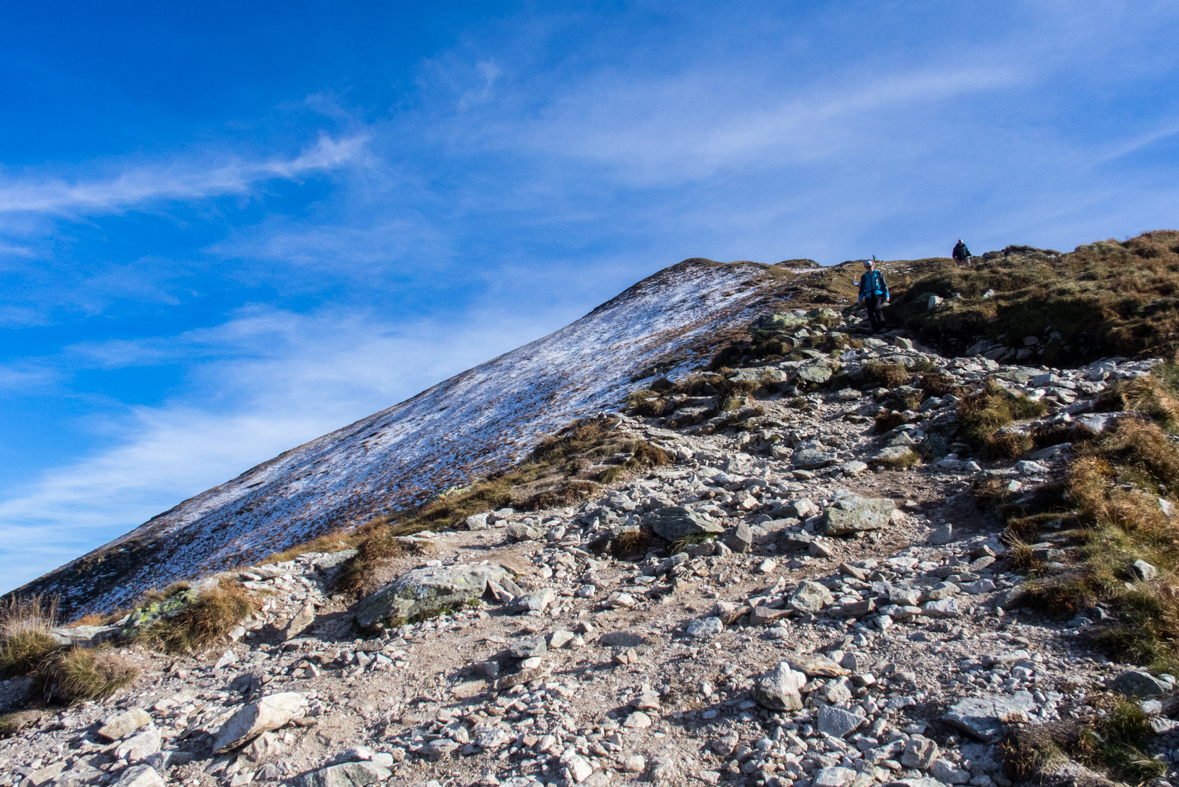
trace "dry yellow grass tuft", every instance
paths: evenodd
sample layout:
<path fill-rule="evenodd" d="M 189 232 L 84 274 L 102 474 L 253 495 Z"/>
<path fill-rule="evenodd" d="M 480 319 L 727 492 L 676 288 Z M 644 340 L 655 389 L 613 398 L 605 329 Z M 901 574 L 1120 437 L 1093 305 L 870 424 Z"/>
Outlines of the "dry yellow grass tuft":
<path fill-rule="evenodd" d="M 34 675 L 36 689 L 48 700 L 68 704 L 84 701 L 105 699 L 134 679 L 139 671 L 122 656 L 111 649 L 94 649 L 72 648 L 57 652 L 43 661 Z"/>
<path fill-rule="evenodd" d="M 188 652 L 202 649 L 222 639 L 245 618 L 256 610 L 257 604 L 253 596 L 237 583 L 223 580 L 214 590 L 202 594 L 199 599 L 173 616 L 159 621 L 141 632 L 137 639 L 141 644 L 169 652 Z"/>
<path fill-rule="evenodd" d="M 988 379 L 979 390 L 965 395 L 959 400 L 958 413 L 967 441 L 978 448 L 983 448 L 991 437 L 1000 429 L 1020 420 L 1027 420 L 1041 416 L 1048 411 L 1044 404 L 1010 392 L 993 379 Z"/>
<path fill-rule="evenodd" d="M 25 599 L 11 598 L 0 605 L 0 679 L 27 674 L 59 647 L 50 632 L 56 624 L 57 610 L 56 600 L 40 596 Z"/>

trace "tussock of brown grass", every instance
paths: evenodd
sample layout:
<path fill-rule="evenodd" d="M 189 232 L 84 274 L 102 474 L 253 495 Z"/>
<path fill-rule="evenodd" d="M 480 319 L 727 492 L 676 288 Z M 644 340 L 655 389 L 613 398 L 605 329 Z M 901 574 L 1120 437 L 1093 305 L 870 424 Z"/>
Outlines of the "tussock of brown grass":
<path fill-rule="evenodd" d="M 6 738 L 15 735 L 23 729 L 40 719 L 41 714 L 36 711 L 26 710 L 0 715 L 0 738 Z"/>
<path fill-rule="evenodd" d="M 996 431 L 1019 420 L 1027 420 L 1044 415 L 1047 411 L 1046 405 L 1011 393 L 993 380 L 988 379 L 980 390 L 966 395 L 959 402 L 958 413 L 966 440 L 978 448 L 982 448 Z"/>
<path fill-rule="evenodd" d="M 623 533 L 611 542 L 610 549 L 612 555 L 618 559 L 632 559 L 645 557 L 654 542 L 650 533 L 644 529 L 637 529 Z"/>
<path fill-rule="evenodd" d="M 106 626 L 111 625 L 126 615 L 129 610 L 116 610 L 116 611 L 105 613 L 90 613 L 76 619 L 68 624 L 66 628 L 73 628 L 85 626 Z"/>
<path fill-rule="evenodd" d="M 243 620 L 257 609 L 257 602 L 241 585 L 231 581 L 222 581 L 215 589 L 201 595 L 199 599 L 172 617 L 160 620 L 139 634 L 137 640 L 142 644 L 174 653 L 200 650 L 221 640 Z"/>
<path fill-rule="evenodd" d="M 1097 640 L 1114 652 L 1167 671 L 1179 667 L 1179 585 L 1173 572 L 1179 564 L 1179 544 L 1175 537 L 1175 525 L 1163 511 L 1157 496 L 1179 480 L 1179 452 L 1157 424 L 1144 420 L 1125 419 L 1093 442 L 1080 444 L 1080 453 L 1068 469 L 1067 482 L 1068 495 L 1075 507 L 1075 519 L 1067 522 L 1081 526 L 1068 532 L 1076 547 L 1071 566 L 1065 571 L 1035 578 L 1025 584 L 1027 602 L 1056 614 L 1077 614 L 1101 600 L 1119 612 L 1117 623 L 1101 627 Z M 1160 578 L 1150 582 L 1134 582 L 1129 566 L 1141 558 L 1160 570 Z M 1035 538 L 1037 529 L 1034 521 L 1010 520 L 1010 538 Z"/>
<path fill-rule="evenodd" d="M 1127 784 L 1144 784 L 1165 774 L 1167 765 L 1152 756 L 1149 751 L 1155 737 L 1147 716 L 1136 702 L 1126 697 L 1106 700 L 1094 698 L 1089 701 L 1096 707 L 1080 718 L 1070 718 L 1042 725 L 1020 725 L 1011 727 L 1001 745 L 1007 775 L 1017 782 L 1032 784 L 1054 783 L 1062 780 L 1056 772 L 1072 758 Z M 1094 787 L 1100 787 L 1099 781 L 1111 786 L 1114 782 L 1089 778 L 1081 781 Z"/>
<path fill-rule="evenodd" d="M 1120 381 L 1102 393 L 1098 400 L 1097 409 L 1105 411 L 1136 411 L 1158 422 L 1170 432 L 1179 427 L 1179 399 L 1164 381 L 1153 375 L 1146 375 L 1138 378 Z"/>
<path fill-rule="evenodd" d="M 892 470 L 901 470 L 921 464 L 922 461 L 920 456 L 911 449 L 895 457 L 889 458 L 878 458 L 871 461 L 876 464 Z"/>
<path fill-rule="evenodd" d="M 670 413 L 675 409 L 673 403 L 668 399 L 663 397 L 657 392 L 653 390 L 642 390 L 629 395 L 627 401 L 627 408 L 632 414 L 647 417 L 658 417 Z"/>
<path fill-rule="evenodd" d="M 991 460 L 1002 459 L 1013 459 L 1017 458 L 1034 447 L 1034 442 L 1030 435 L 1024 433 L 1011 431 L 999 431 L 987 438 L 982 449 L 984 457 Z"/>
<path fill-rule="evenodd" d="M 877 413 L 874 423 L 874 431 L 878 434 L 882 434 L 891 430 L 898 426 L 903 425 L 907 420 L 902 412 L 891 410 Z"/>
<path fill-rule="evenodd" d="M 0 679 L 27 674 L 59 647 L 49 631 L 56 625 L 57 609 L 56 599 L 38 596 L 25 599 L 11 598 L 0 604 Z"/>
<path fill-rule="evenodd" d="M 922 374 L 916 384 L 926 397 L 943 397 L 957 392 L 958 388 L 955 378 L 944 372 L 936 371 Z"/>
<path fill-rule="evenodd" d="M 909 383 L 912 378 L 908 369 L 898 362 L 890 363 L 873 359 L 865 364 L 862 371 L 862 379 L 865 384 L 892 388 Z"/>
<path fill-rule="evenodd" d="M 56 653 L 42 662 L 35 674 L 35 684 L 38 690 L 47 700 L 68 704 L 82 701 L 105 699 L 134 679 L 139 671 L 122 656 L 111 649 L 96 649 L 72 648 Z"/>

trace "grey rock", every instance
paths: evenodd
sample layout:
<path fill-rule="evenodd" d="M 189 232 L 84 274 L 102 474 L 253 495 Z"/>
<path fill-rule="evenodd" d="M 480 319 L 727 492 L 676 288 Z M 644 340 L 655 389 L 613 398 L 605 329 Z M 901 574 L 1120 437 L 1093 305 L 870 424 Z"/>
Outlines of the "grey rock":
<path fill-rule="evenodd" d="M 1134 562 L 1130 567 L 1130 571 L 1139 581 L 1152 581 L 1158 577 L 1159 572 L 1156 567 L 1144 560 L 1140 559 Z"/>
<path fill-rule="evenodd" d="M 165 783 L 163 779 L 155 769 L 147 765 L 137 765 L 126 769 L 115 783 L 115 787 L 164 787 Z"/>
<path fill-rule="evenodd" d="M 815 360 L 805 364 L 798 368 L 797 372 L 797 376 L 800 381 L 811 384 L 819 384 L 827 382 L 834 373 L 832 366 L 827 362 L 819 360 Z"/>
<path fill-rule="evenodd" d="M 795 452 L 791 457 L 791 463 L 793 467 L 801 469 L 814 469 L 826 466 L 837 460 L 837 454 L 818 450 L 820 449 L 807 448 Z"/>
<path fill-rule="evenodd" d="M 944 784 L 954 785 L 967 783 L 971 778 L 971 774 L 969 770 L 957 767 L 954 763 L 944 759 L 936 759 L 931 765 L 929 772 L 933 778 Z"/>
<path fill-rule="evenodd" d="M 866 721 L 864 717 L 833 706 L 822 706 L 819 710 L 817 722 L 817 726 L 820 732 L 840 738 L 844 737 L 859 727 Z"/>
<path fill-rule="evenodd" d="M 509 541 L 516 542 L 539 539 L 541 535 L 540 531 L 532 527 L 519 523 L 509 523 L 505 529 L 505 534 Z"/>
<path fill-rule="evenodd" d="M 844 787 L 852 782 L 856 777 L 856 772 L 852 769 L 840 766 L 821 768 L 816 774 L 813 780 L 813 787 Z"/>
<path fill-rule="evenodd" d="M 306 774 L 303 779 L 304 787 L 361 787 L 382 782 L 391 777 L 391 771 L 386 768 L 371 762 L 363 761 L 359 762 L 349 762 L 331 766 Z"/>
<path fill-rule="evenodd" d="M 284 640 L 290 640 L 296 638 L 304 631 L 311 626 L 315 619 L 315 607 L 310 603 L 306 603 L 290 621 L 282 633 Z"/>
<path fill-rule="evenodd" d="M 513 643 L 509 649 L 509 654 L 511 658 L 518 659 L 525 659 L 541 655 L 547 652 L 547 645 L 544 637 L 539 636 L 520 639 Z"/>
<path fill-rule="evenodd" d="M 143 708 L 132 708 L 126 711 L 105 719 L 97 732 L 101 736 L 111 741 L 119 740 L 133 732 L 151 723 L 151 717 Z"/>
<path fill-rule="evenodd" d="M 696 638 L 711 638 L 716 636 L 723 632 L 724 626 L 720 618 L 710 616 L 692 620 L 687 627 L 687 635 Z"/>
<path fill-rule="evenodd" d="M 354 549 L 344 549 L 334 552 L 325 554 L 313 560 L 311 564 L 317 569 L 321 571 L 329 571 L 358 554 L 358 550 Z"/>
<path fill-rule="evenodd" d="M 779 546 L 786 552 L 807 550 L 814 539 L 811 535 L 805 532 L 793 532 L 788 530 L 784 530 L 779 539 Z"/>
<path fill-rule="evenodd" d="M 544 612 L 556 599 L 557 595 L 556 591 L 550 588 L 545 589 L 517 597 L 505 611 L 511 614 L 525 614 L 529 612 Z"/>
<path fill-rule="evenodd" d="M 306 699 L 300 694 L 292 692 L 285 692 L 264 697 L 245 706 L 227 720 L 217 732 L 213 745 L 214 751 L 219 753 L 228 751 L 244 745 L 263 733 L 279 729 L 297 716 L 301 716 L 307 705 Z"/>
<path fill-rule="evenodd" d="M 839 499 L 824 513 L 823 522 L 826 534 L 834 536 L 850 535 L 859 532 L 878 530 L 888 527 L 895 508 L 894 501 L 886 498 L 875 499 L 848 495 Z"/>
<path fill-rule="evenodd" d="M 117 759 L 125 760 L 130 763 L 137 763 L 160 750 L 162 739 L 160 730 L 153 726 L 140 733 L 124 740 L 115 749 Z"/>
<path fill-rule="evenodd" d="M 923 606 L 922 610 L 926 616 L 936 618 L 955 618 L 961 616 L 961 609 L 956 598 L 950 597 L 930 601 Z"/>
<path fill-rule="evenodd" d="M 807 677 L 841 677 L 848 674 L 848 670 L 821 654 L 808 654 L 803 653 L 790 656 L 790 666 Z"/>
<path fill-rule="evenodd" d="M 834 601 L 832 594 L 824 585 L 813 581 L 807 580 L 801 583 L 789 601 L 789 605 L 792 609 L 802 612 L 817 612 Z"/>
<path fill-rule="evenodd" d="M 1019 691 L 1010 696 L 990 695 L 965 699 L 953 705 L 943 717 L 943 721 L 972 736 L 986 742 L 997 740 L 1004 731 L 1006 723 L 1024 719 L 1035 710 L 1036 704 L 1032 694 L 1026 691 Z"/>
<path fill-rule="evenodd" d="M 669 541 L 676 541 L 690 536 L 702 534 L 718 534 L 724 532 L 724 527 L 718 523 L 707 519 L 681 506 L 659 508 L 652 512 L 645 518 L 645 522 L 657 536 Z"/>
<path fill-rule="evenodd" d="M 1108 687 L 1110 691 L 1125 696 L 1141 697 L 1158 695 L 1170 691 L 1171 685 L 1160 679 L 1144 671 L 1128 671 L 1121 674 L 1111 681 Z"/>
<path fill-rule="evenodd" d="M 453 753 L 459 748 L 460 744 L 447 738 L 439 738 L 427 744 L 417 751 L 418 755 L 431 762 L 436 762 L 445 758 Z"/>
<path fill-rule="evenodd" d="M 638 647 L 644 645 L 649 644 L 650 640 L 643 635 L 635 632 L 627 631 L 614 631 L 603 635 L 598 640 L 599 644 L 608 647 Z"/>
<path fill-rule="evenodd" d="M 118 637 L 120 630 L 118 626 L 75 626 L 67 628 L 55 628 L 50 631 L 51 635 L 59 645 L 70 646 L 93 647 Z"/>
<path fill-rule="evenodd" d="M 819 513 L 820 510 L 818 505 L 808 498 L 801 498 L 792 502 L 786 506 L 786 511 L 791 517 L 802 520 Z"/>
<path fill-rule="evenodd" d="M 469 516 L 465 519 L 464 524 L 467 530 L 472 531 L 479 531 L 489 529 L 489 513 L 481 513 Z"/>
<path fill-rule="evenodd" d="M 726 534 L 724 538 L 724 543 L 735 552 L 740 553 L 747 553 L 752 549 L 753 539 L 753 534 L 751 529 L 748 524 L 744 522 L 740 522 L 733 532 Z"/>
<path fill-rule="evenodd" d="M 902 755 L 901 762 L 906 767 L 927 770 L 940 753 L 938 745 L 933 741 L 920 735 L 913 735 L 905 745 Z"/>
<path fill-rule="evenodd" d="M 431 614 L 446 608 L 454 608 L 483 595 L 490 580 L 503 584 L 510 577 L 502 567 L 490 565 L 462 565 L 451 567 L 433 567 L 413 569 L 359 602 L 356 614 L 356 623 L 365 628 L 382 627 L 389 624 L 399 624 L 412 617 Z"/>
<path fill-rule="evenodd" d="M 927 539 L 927 543 L 931 545 L 944 545 L 950 543 L 953 538 L 953 530 L 952 525 L 946 524 L 931 532 Z"/>
<path fill-rule="evenodd" d="M 755 681 L 751 694 L 754 701 L 765 708 L 776 711 L 798 710 L 802 708 L 801 688 L 808 682 L 805 675 L 792 669 L 789 663 L 781 662 L 778 666 Z"/>

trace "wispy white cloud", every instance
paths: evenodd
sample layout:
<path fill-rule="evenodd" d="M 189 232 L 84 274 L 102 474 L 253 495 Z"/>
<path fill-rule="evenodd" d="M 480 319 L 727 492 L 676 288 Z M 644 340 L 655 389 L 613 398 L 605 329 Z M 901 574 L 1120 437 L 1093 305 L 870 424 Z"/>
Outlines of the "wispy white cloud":
<path fill-rule="evenodd" d="M 312 173 L 336 168 L 361 158 L 368 135 L 357 135 L 335 140 L 323 135 L 315 145 L 294 158 L 275 158 L 259 161 L 240 160 L 200 167 L 187 163 L 174 163 L 156 167 L 142 167 L 130 169 L 110 179 L 70 182 L 57 178 L 11 178 L 0 180 L 0 212 L 33 212 L 57 214 L 80 214 L 117 212 L 158 200 L 188 200 L 248 192 L 256 183 L 276 179 L 295 179 Z"/>
<path fill-rule="evenodd" d="M 535 119 L 522 119 L 491 127 L 491 143 L 527 147 L 550 155 L 594 161 L 610 166 L 615 176 L 632 183 L 673 182 L 706 178 L 725 168 L 779 167 L 844 153 L 871 136 L 871 126 L 861 125 L 875 113 L 905 111 L 973 93 L 1009 87 L 1025 77 L 1011 65 L 894 72 L 866 80 L 850 79 L 844 84 L 800 91 L 783 88 L 781 95 L 767 99 L 764 92 L 736 74 L 689 72 L 657 80 L 637 80 L 613 74 L 565 93 Z"/>

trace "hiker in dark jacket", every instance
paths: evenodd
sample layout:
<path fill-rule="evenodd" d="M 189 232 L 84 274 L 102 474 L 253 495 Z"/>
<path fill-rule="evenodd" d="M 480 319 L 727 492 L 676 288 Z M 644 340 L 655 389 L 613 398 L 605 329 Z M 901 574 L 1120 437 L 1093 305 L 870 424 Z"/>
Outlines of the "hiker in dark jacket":
<path fill-rule="evenodd" d="M 885 325 L 881 313 L 881 306 L 889 302 L 890 296 L 887 284 L 882 274 L 875 269 L 875 260 L 873 259 L 864 261 L 865 272 L 859 283 L 859 302 L 866 307 L 873 334 L 885 330 Z"/>
<path fill-rule="evenodd" d="M 954 260 L 960 264 L 968 264 L 971 254 L 965 243 L 962 239 L 958 239 L 957 244 L 954 246 L 952 254 Z"/>

